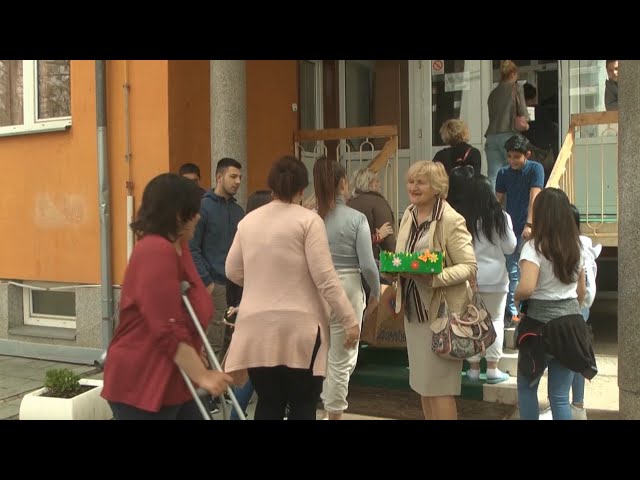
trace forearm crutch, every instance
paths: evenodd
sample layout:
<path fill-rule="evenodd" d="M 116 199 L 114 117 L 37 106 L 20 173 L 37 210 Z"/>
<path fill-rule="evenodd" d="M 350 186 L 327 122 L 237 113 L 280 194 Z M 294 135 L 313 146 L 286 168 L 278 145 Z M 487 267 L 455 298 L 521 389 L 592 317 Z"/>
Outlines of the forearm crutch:
<path fill-rule="evenodd" d="M 187 296 L 187 293 L 190 288 L 190 284 L 186 281 L 181 281 L 181 287 L 182 299 L 190 315 L 196 329 L 200 336 L 208 356 L 210 365 L 214 366 L 217 371 L 222 372 L 223 371 L 217 358 L 210 345 L 205 333 Z M 246 420 L 243 409 L 241 408 L 231 387 L 227 386 L 227 392 L 235 410 L 240 420 Z M 223 417 L 226 418 L 225 405 L 225 401 L 222 397 Z M 199 397 L 197 403 L 202 413 L 201 402 L 198 404 Z M 193 388 L 192 395 L 198 397 Z M 194 387 L 192 384 L 190 390 Z M 189 383 L 186 384 L 189 388 Z"/>
<path fill-rule="evenodd" d="M 208 411 L 204 405 L 193 384 L 191 380 L 187 375 L 181 367 L 180 372 L 182 375 L 185 382 L 197 405 L 199 410 L 202 415 L 204 420 L 212 420 L 211 415 Z"/>

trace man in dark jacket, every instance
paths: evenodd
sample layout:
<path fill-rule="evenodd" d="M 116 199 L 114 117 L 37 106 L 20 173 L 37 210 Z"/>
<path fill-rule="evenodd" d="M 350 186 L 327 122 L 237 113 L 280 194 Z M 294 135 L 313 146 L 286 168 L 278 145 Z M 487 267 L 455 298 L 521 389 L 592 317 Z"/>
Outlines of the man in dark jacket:
<path fill-rule="evenodd" d="M 215 189 L 208 191 L 201 200 L 200 219 L 196 227 L 194 236 L 190 243 L 191 252 L 197 269 L 200 276 L 212 297 L 215 310 L 213 321 L 209 324 L 207 335 L 214 351 L 219 359 L 223 358 L 227 345 L 225 345 L 225 326 L 222 319 L 227 308 L 226 295 L 226 283 L 225 266 L 226 258 L 237 229 L 237 225 L 244 216 L 244 211 L 237 202 L 234 196 L 237 192 L 241 182 L 241 164 L 232 158 L 223 158 L 218 162 L 216 170 L 216 184 Z"/>
<path fill-rule="evenodd" d="M 200 172 L 200 168 L 196 164 L 190 163 L 186 163 L 180 166 L 179 175 L 195 182 L 198 186 L 201 196 L 204 196 L 207 191 L 200 186 L 201 175 Z"/>

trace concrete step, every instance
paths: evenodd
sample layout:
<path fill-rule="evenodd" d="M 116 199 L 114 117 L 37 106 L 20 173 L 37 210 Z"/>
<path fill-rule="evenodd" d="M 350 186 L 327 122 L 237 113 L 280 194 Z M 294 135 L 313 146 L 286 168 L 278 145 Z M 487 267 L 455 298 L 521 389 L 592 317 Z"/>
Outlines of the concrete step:
<path fill-rule="evenodd" d="M 498 368 L 502 371 L 508 373 L 512 377 L 517 377 L 517 363 L 518 355 L 517 351 L 515 351 L 508 349 L 504 349 L 503 354 L 501 358 L 498 363 Z"/>
<path fill-rule="evenodd" d="M 359 362 L 350 380 L 350 384 L 400 390 L 410 390 L 409 381 L 409 371 L 407 366 L 388 364 L 364 364 Z"/>
<path fill-rule="evenodd" d="M 403 390 L 410 390 L 409 383 L 409 373 L 406 349 L 381 349 L 373 347 L 361 347 L 357 366 L 351 378 L 351 384 Z M 486 359 L 481 359 L 481 373 L 479 381 L 471 381 L 466 378 L 467 361 L 465 362 L 461 374 L 461 398 L 515 405 L 517 401 L 516 379 L 517 371 L 517 351 L 506 347 L 498 366 L 503 371 L 509 373 L 510 379 L 499 384 L 492 385 L 486 384 Z M 509 331 L 514 329 L 505 329 L 505 335 L 508 339 Z"/>
<path fill-rule="evenodd" d="M 485 383 L 483 386 L 483 401 L 511 405 L 517 405 L 518 398 L 517 395 L 517 386 L 515 377 L 510 377 L 507 381 L 492 385 Z"/>
<path fill-rule="evenodd" d="M 517 404 L 517 385 L 515 377 L 511 377 L 507 380 L 498 384 L 490 384 L 486 383 L 486 375 L 482 373 L 479 381 L 471 381 L 466 378 L 466 373 L 462 373 L 462 382 L 461 397 L 467 399 L 471 399 L 488 402 L 515 405 Z"/>
<path fill-rule="evenodd" d="M 504 344 L 505 348 L 514 350 L 516 349 L 515 340 L 515 327 L 510 327 L 512 328 L 505 328 L 504 331 Z"/>
<path fill-rule="evenodd" d="M 361 344 L 359 348 L 358 359 L 358 363 L 363 365 L 376 364 L 400 366 L 408 367 L 408 358 L 406 348 L 382 348 L 370 346 L 366 344 Z"/>

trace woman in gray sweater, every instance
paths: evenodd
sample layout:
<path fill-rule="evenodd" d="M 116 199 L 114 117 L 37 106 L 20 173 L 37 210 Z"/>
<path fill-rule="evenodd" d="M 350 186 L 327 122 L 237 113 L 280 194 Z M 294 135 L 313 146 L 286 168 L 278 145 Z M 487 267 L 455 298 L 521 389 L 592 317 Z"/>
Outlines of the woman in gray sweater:
<path fill-rule="evenodd" d="M 333 263 L 346 293 L 357 317 L 361 322 L 365 308 L 365 297 L 361 275 L 371 288 L 367 311 L 371 312 L 378 303 L 380 292 L 379 273 L 373 257 L 371 234 L 368 221 L 364 214 L 346 205 L 348 197 L 348 183 L 344 167 L 334 160 L 322 157 L 315 162 L 313 171 L 314 187 L 317 203 L 317 212 L 324 220 Z M 357 363 L 358 349 L 347 349 L 344 345 L 344 331 L 337 317 L 332 314 L 329 321 L 330 333 L 330 343 L 326 377 L 323 386 L 321 397 L 329 419 L 341 420 L 343 411 L 347 409 L 348 383 Z"/>
<path fill-rule="evenodd" d="M 501 81 L 490 94 L 488 100 L 489 125 L 486 132 L 485 152 L 487 157 L 488 177 L 494 189 L 497 175 L 500 168 L 507 165 L 507 153 L 504 144 L 514 133 L 518 133 L 514 126 L 515 116 L 523 116 L 529 121 L 522 85 L 518 84 L 518 68 L 511 60 L 503 60 L 500 67 Z"/>

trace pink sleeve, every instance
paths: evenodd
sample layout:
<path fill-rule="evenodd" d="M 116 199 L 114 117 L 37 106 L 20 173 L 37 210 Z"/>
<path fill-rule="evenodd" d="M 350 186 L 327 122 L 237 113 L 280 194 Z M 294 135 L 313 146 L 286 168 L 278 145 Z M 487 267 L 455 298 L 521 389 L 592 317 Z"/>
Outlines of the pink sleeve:
<path fill-rule="evenodd" d="M 305 236 L 305 254 L 310 274 L 316 286 L 333 311 L 346 328 L 352 327 L 359 324 L 358 320 L 339 279 L 332 260 L 324 224 L 319 216 L 315 216 L 311 221 Z"/>

